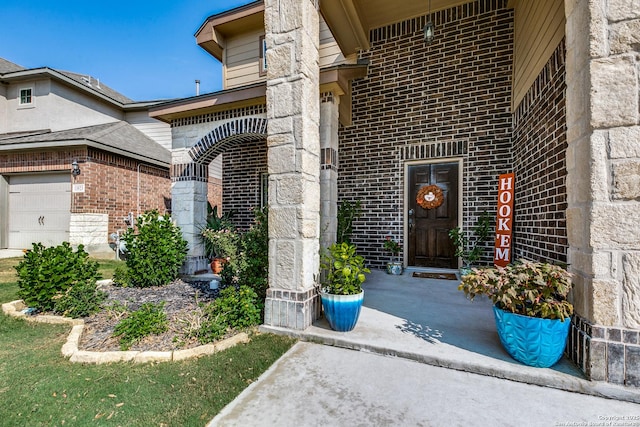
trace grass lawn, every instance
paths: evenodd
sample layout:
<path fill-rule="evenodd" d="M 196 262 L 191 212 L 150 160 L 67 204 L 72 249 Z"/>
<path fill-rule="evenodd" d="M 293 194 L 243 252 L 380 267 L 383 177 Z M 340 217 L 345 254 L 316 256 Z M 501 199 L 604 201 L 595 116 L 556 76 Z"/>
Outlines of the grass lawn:
<path fill-rule="evenodd" d="M 288 338 L 266 334 L 253 336 L 251 342 L 215 355 L 178 363 L 89 365 L 72 364 L 61 356 L 60 350 L 69 331 L 68 326 L 34 324 L 0 315 L 0 425 L 64 426 L 203 426 L 286 351 L 290 348 L 294 341 Z M 0 303 L 17 299 L 17 287 L 13 268 L 21 259 L 0 259 Z M 104 267 L 100 259 L 102 275 L 107 278 L 116 261 L 106 261 L 110 264 Z"/>

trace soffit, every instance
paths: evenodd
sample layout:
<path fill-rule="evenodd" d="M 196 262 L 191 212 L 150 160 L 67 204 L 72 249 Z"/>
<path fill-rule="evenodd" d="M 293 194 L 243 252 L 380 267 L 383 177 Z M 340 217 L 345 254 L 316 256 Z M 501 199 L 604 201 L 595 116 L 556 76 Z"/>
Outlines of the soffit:
<path fill-rule="evenodd" d="M 324 0 L 320 2 L 321 11 L 338 44 L 346 55 L 369 48 L 369 31 L 376 28 L 403 21 L 412 18 L 429 14 L 429 0 L 392 2 L 387 0 Z M 470 0 L 431 0 L 431 12 L 449 8 L 470 2 Z"/>
<path fill-rule="evenodd" d="M 225 46 L 225 40 L 236 35 L 239 35 L 258 28 L 264 28 L 264 2 L 258 1 L 220 14 L 209 16 L 200 27 L 195 35 L 197 44 L 216 58 L 222 62 L 222 52 Z"/>

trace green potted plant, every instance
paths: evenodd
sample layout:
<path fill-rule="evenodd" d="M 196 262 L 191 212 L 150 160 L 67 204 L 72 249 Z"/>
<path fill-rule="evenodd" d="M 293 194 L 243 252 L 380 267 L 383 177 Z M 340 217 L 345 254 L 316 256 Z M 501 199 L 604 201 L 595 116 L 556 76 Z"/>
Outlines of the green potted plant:
<path fill-rule="evenodd" d="M 386 268 L 387 274 L 400 275 L 403 273 L 403 266 L 401 261 L 396 258 L 400 255 L 401 248 L 400 244 L 396 241 L 390 236 L 386 236 L 383 246 L 385 250 L 391 252 L 392 256 L 392 260 L 388 262 Z"/>
<path fill-rule="evenodd" d="M 564 268 L 547 263 L 520 260 L 505 267 L 475 268 L 468 274 L 463 277 L 459 287 L 471 301 L 478 295 L 486 295 L 493 303 L 494 316 L 501 343 L 513 358 L 527 365 L 541 367 L 550 367 L 558 361 L 565 349 L 573 307 L 567 299 L 571 286 L 570 275 Z"/>
<path fill-rule="evenodd" d="M 211 262 L 211 271 L 217 274 L 221 272 L 223 266 L 235 251 L 237 238 L 231 219 L 233 213 L 228 213 L 218 216 L 218 206 L 212 207 L 210 203 L 207 204 L 207 215 L 206 224 L 199 233 L 204 245 L 205 255 Z"/>
<path fill-rule="evenodd" d="M 472 266 L 479 260 L 482 253 L 482 245 L 488 238 L 490 230 L 490 217 L 486 211 L 479 217 L 475 226 L 473 227 L 472 232 L 475 237 L 471 245 L 469 237 L 464 232 L 460 226 L 450 230 L 448 234 L 453 243 L 455 250 L 454 256 L 461 258 L 463 265 L 460 269 L 461 276 L 468 274 Z"/>
<path fill-rule="evenodd" d="M 321 257 L 321 266 L 323 277 L 320 295 L 325 315 L 332 329 L 343 332 L 352 330 L 357 322 L 364 297 L 364 292 L 361 285 L 365 280 L 365 274 L 371 271 L 364 266 L 364 258 L 356 253 L 356 245 L 342 242 L 331 245 Z"/>

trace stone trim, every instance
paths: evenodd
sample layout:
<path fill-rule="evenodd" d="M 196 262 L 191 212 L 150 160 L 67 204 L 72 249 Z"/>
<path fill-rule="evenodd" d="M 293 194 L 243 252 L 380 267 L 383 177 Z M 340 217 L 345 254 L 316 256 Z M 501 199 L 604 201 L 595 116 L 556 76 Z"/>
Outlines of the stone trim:
<path fill-rule="evenodd" d="M 266 105 L 263 104 L 257 105 L 234 109 L 227 110 L 199 115 L 175 119 L 171 121 L 171 127 L 177 127 L 226 120 L 235 119 L 239 117 L 257 115 L 262 115 L 266 114 Z"/>
<path fill-rule="evenodd" d="M 22 300 L 17 300 L 2 305 L 2 310 L 6 315 L 16 318 L 21 318 L 30 322 L 54 324 L 70 324 L 72 328 L 65 343 L 61 348 L 61 352 L 64 357 L 68 357 L 71 363 L 82 363 L 101 364 L 119 362 L 130 362 L 139 363 L 179 361 L 216 353 L 227 349 L 241 343 L 246 343 L 250 341 L 249 336 L 243 332 L 215 343 L 198 346 L 190 349 L 166 351 L 108 351 L 104 352 L 79 350 L 78 346 L 84 329 L 84 321 L 80 319 L 74 319 L 53 315 L 46 315 L 28 316 L 20 310 L 26 308 Z"/>
<path fill-rule="evenodd" d="M 241 118 L 227 122 L 219 126 L 206 135 L 189 150 L 188 154 L 196 163 L 207 164 L 211 163 L 216 157 L 227 149 L 239 143 L 253 141 L 257 139 L 265 139 L 267 135 L 267 122 L 266 118 L 251 117 L 246 118 Z"/>
<path fill-rule="evenodd" d="M 172 182 L 187 181 L 191 181 L 208 182 L 208 164 L 202 164 L 193 162 L 195 163 L 177 164 L 171 165 L 171 178 Z"/>
<path fill-rule="evenodd" d="M 445 24 L 501 9 L 506 9 L 508 0 L 478 0 L 469 3 L 431 13 L 430 18 L 436 28 Z M 383 43 L 395 38 L 405 37 L 417 33 L 422 33 L 423 28 L 429 19 L 429 15 L 424 15 L 375 29 L 370 30 L 370 40 L 372 44 Z"/>
<path fill-rule="evenodd" d="M 269 288 L 267 291 L 265 305 L 265 325 L 269 326 L 280 327 L 296 330 L 303 330 L 312 324 L 314 320 L 320 317 L 321 307 L 320 298 L 316 288 L 313 288 L 303 291 Z"/>
<path fill-rule="evenodd" d="M 566 351 L 570 359 L 587 375 L 590 380 L 599 381 L 604 381 L 625 386 L 640 387 L 640 331 L 618 327 L 607 327 L 593 324 L 576 314 L 571 319 L 571 327 Z"/>

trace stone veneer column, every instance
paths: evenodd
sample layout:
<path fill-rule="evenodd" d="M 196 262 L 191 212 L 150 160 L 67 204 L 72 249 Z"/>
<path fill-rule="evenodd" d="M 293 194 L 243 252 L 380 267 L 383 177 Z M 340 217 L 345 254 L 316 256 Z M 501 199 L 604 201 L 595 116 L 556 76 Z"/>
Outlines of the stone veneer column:
<path fill-rule="evenodd" d="M 266 96 L 268 126 L 269 218 L 269 285 L 265 307 L 265 325 L 301 330 L 309 326 L 318 315 L 317 276 L 319 272 L 319 107 L 319 18 L 316 2 L 309 0 L 265 0 L 265 21 L 268 71 Z"/>
<path fill-rule="evenodd" d="M 567 188 L 568 196 L 567 223 L 570 248 L 568 258 L 574 281 L 573 299 L 576 311 L 569 348 L 572 357 L 591 379 L 639 387 L 640 383 L 640 167 L 639 63 L 637 47 L 640 42 L 640 10 L 636 3 L 623 0 L 593 1 L 566 0 L 567 78 Z"/>
<path fill-rule="evenodd" d="M 208 260 L 204 255 L 204 248 L 199 235 L 200 231 L 205 224 L 207 212 L 207 197 L 208 165 L 201 164 L 192 162 L 185 149 L 172 151 L 171 180 L 171 194 L 172 218 L 181 229 L 183 236 L 188 243 L 187 258 L 181 270 L 181 274 L 192 274 L 199 270 L 207 269 Z"/>
<path fill-rule="evenodd" d="M 338 138 L 339 116 L 339 97 L 330 92 L 321 94 L 320 107 L 320 148 L 321 152 L 320 159 L 320 216 L 321 220 L 320 233 L 320 249 L 326 248 L 336 241 L 337 227 L 337 202 L 338 192 L 337 188 L 338 168 Z"/>

